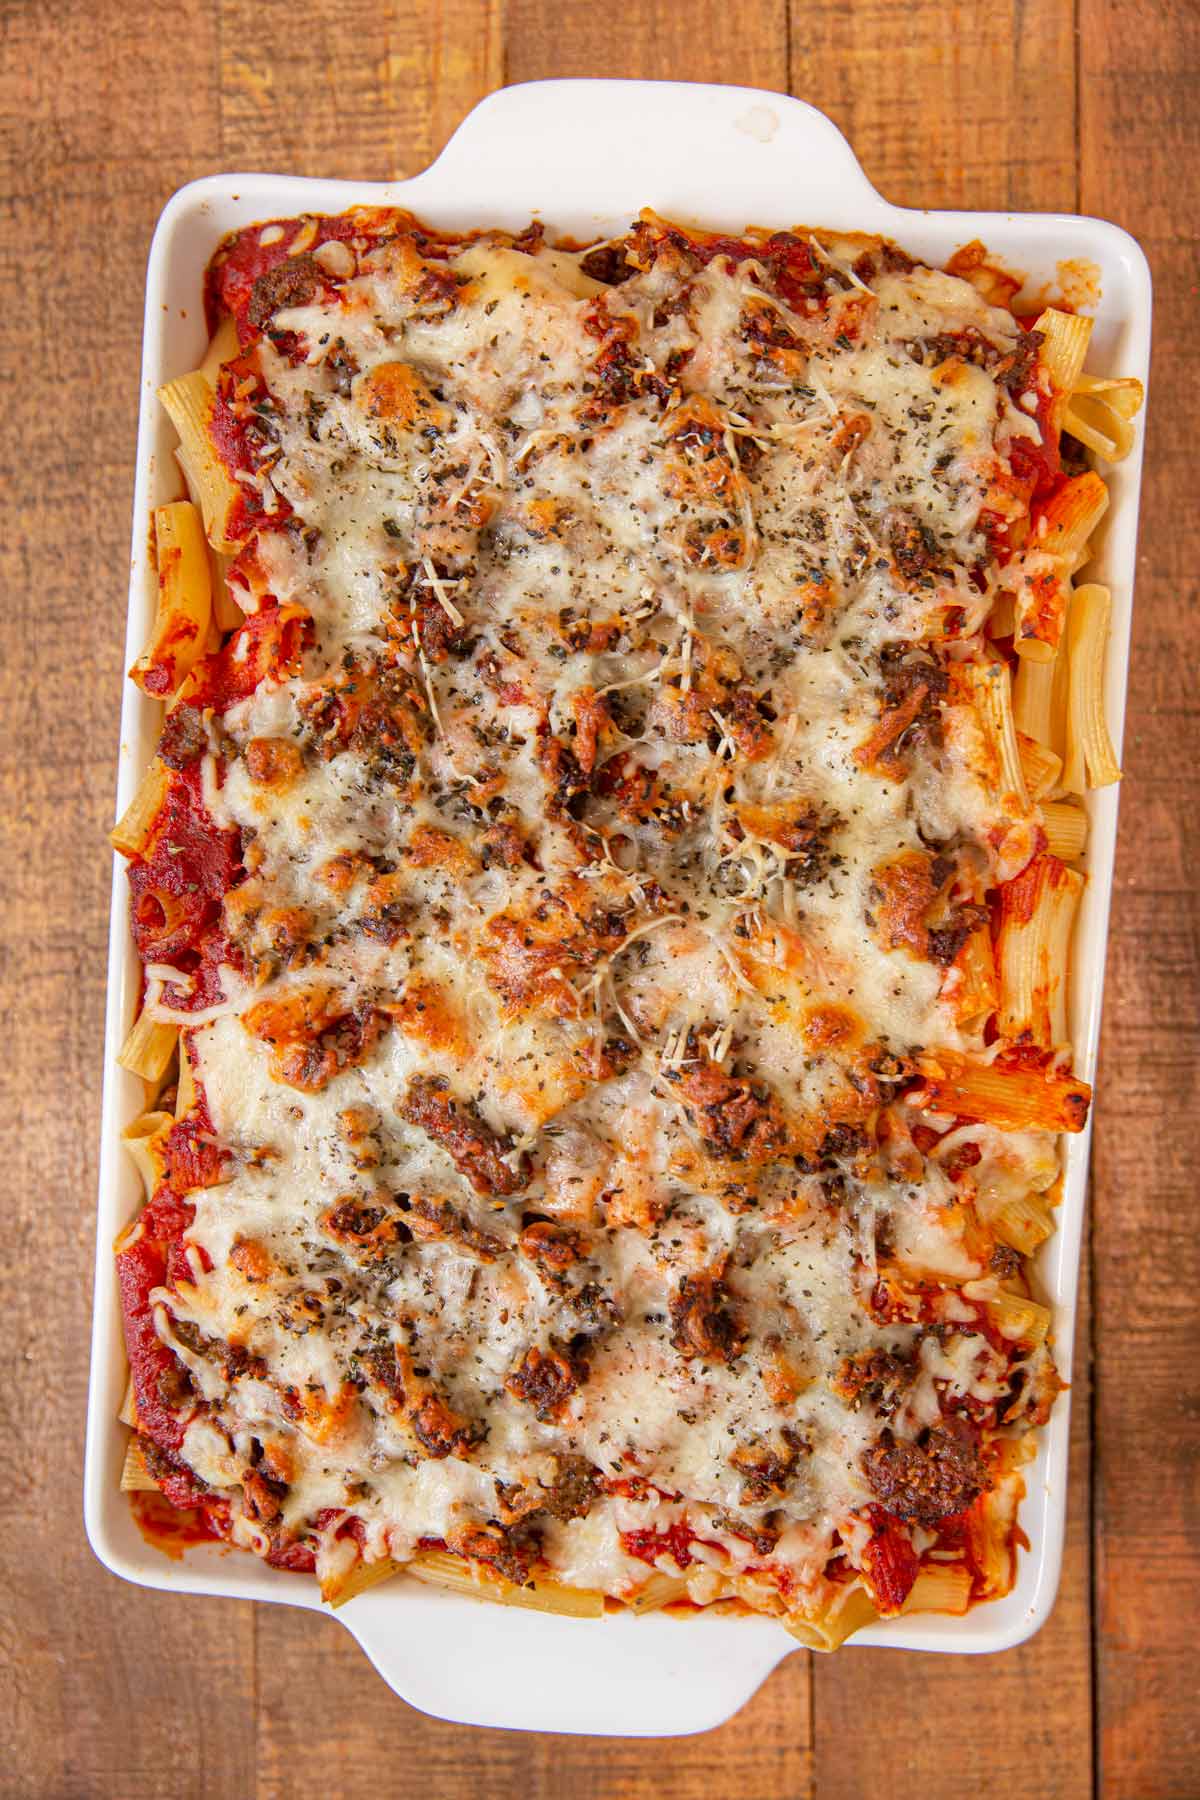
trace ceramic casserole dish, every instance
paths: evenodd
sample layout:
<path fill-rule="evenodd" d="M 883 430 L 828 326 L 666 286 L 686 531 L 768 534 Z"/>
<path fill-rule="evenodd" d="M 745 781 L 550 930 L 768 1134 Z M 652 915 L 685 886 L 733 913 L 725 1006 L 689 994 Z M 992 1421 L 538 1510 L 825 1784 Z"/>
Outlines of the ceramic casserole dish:
<path fill-rule="evenodd" d="M 196 365 L 206 344 L 200 297 L 205 266 L 224 235 L 256 220 L 370 204 L 403 206 L 440 229 L 487 225 L 519 230 L 534 215 L 555 233 L 590 241 L 626 228 L 640 208 L 726 230 L 806 224 L 881 233 L 937 265 L 974 237 L 1034 290 L 1054 293 L 1061 263 L 1091 265 L 1098 293 L 1092 367 L 1146 379 L 1150 336 L 1150 273 L 1137 243 L 1112 225 L 1085 217 L 913 211 L 892 206 L 871 188 L 846 141 L 823 114 L 796 99 L 741 88 L 611 81 L 553 81 L 495 92 L 469 115 L 433 166 L 410 181 L 354 184 L 268 175 L 215 176 L 190 184 L 169 200 L 154 235 L 147 282 L 126 664 L 136 657 L 153 614 L 155 578 L 147 556 L 146 512 L 179 492 L 171 428 L 154 395 L 161 382 Z M 611 1614 L 598 1623 L 495 1607 L 405 1581 L 363 1592 L 337 1614 L 393 1689 L 412 1704 L 447 1720 L 491 1726 L 619 1735 L 670 1735 L 710 1729 L 731 1716 L 796 1643 L 769 1618 Z M 121 1130 L 142 1107 L 141 1083 L 114 1062 L 137 1002 L 139 969 L 126 918 L 126 879 L 118 858 L 112 902 L 93 1347 L 85 1480 L 86 1530 L 99 1559 L 115 1574 L 144 1587 L 321 1607 L 314 1583 L 209 1544 L 172 1561 L 141 1539 L 118 1483 L 127 1434 L 117 1418 L 126 1378 L 111 1242 L 138 1205 L 139 1179 L 120 1142 Z M 1021 1524 L 1030 1541 L 1011 1593 L 960 1618 L 925 1614 L 898 1618 L 864 1629 L 854 1644 L 961 1653 L 995 1652 L 1027 1639 L 1048 1616 L 1059 1580 L 1066 1502 L 1069 1395 L 1061 1397 L 1029 1468 Z M 1094 1079 L 1116 826 L 1117 788 L 1089 794 L 1088 880 L 1073 951 L 1071 1021 L 1077 1074 Z M 1092 577 L 1111 586 L 1114 608 L 1106 686 L 1110 730 L 1119 749 L 1125 691 L 1142 433 L 1136 451 L 1106 474 L 1113 500 Z M 1069 1381 L 1089 1143 L 1087 1131 L 1068 1141 L 1059 1225 L 1036 1265 L 1043 1294 L 1054 1307 L 1057 1363 Z M 125 683 L 119 762 L 118 814 L 131 798 L 156 736 L 155 706 Z"/>

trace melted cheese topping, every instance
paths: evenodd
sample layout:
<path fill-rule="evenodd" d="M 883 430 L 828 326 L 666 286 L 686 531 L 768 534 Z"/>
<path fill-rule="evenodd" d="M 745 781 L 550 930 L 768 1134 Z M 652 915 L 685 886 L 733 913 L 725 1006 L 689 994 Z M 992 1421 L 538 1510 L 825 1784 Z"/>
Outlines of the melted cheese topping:
<path fill-rule="evenodd" d="M 965 281 L 830 238 L 802 297 L 787 298 L 756 260 L 690 256 L 664 238 L 614 287 L 592 280 L 580 255 L 482 239 L 431 264 L 403 237 L 344 241 L 319 292 L 276 311 L 256 350 L 267 396 L 254 404 L 268 448 L 253 478 L 292 508 L 287 525 L 258 533 L 252 603 L 303 606 L 314 626 L 300 675 L 266 683 L 219 720 L 220 779 L 205 784 L 215 822 L 242 831 L 250 878 L 229 897 L 226 928 L 254 977 L 234 1008 L 190 1033 L 190 1053 L 229 1178 L 194 1195 L 192 1278 L 157 1294 L 157 1328 L 188 1368 L 198 1397 L 183 1453 L 201 1479 L 234 1498 L 239 1542 L 309 1535 L 326 1575 L 346 1562 L 345 1520 L 358 1519 L 368 1560 L 526 1518 L 542 1561 L 563 1581 L 629 1596 L 688 1528 L 694 1594 L 720 1572 L 768 1571 L 775 1607 L 814 1610 L 833 1554 L 861 1563 L 871 1445 L 915 1440 L 951 1405 L 986 1423 L 1008 1387 L 1008 1363 L 957 1288 L 986 1277 L 991 1245 L 961 1180 L 916 1145 L 898 1092 L 920 1049 L 982 1051 L 981 1022 L 956 1015 L 947 943 L 996 879 L 1018 818 L 981 769 L 978 735 L 945 696 L 944 665 L 975 656 L 997 580 L 980 520 L 1014 434 L 1037 434 L 1001 380 L 1019 331 Z M 1046 1187 L 1054 1175 L 1052 1139 L 962 1127 L 994 1192 Z M 237 1505 L 239 1486 L 266 1467 L 279 1511 Z M 855 1389 L 846 1372 L 874 1355 L 903 1379 Z M 913 1300 L 890 1320 L 875 1291 L 883 1272 Z M 562 1501 L 584 1469 L 585 1502 Z"/>

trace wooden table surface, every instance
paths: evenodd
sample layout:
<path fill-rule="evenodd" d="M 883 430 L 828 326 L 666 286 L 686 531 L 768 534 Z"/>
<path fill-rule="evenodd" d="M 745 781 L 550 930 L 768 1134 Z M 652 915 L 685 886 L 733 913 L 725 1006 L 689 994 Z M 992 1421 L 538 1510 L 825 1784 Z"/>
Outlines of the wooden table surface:
<path fill-rule="evenodd" d="M 43 1796 L 436 1796 L 744 1796 L 747 1800 L 1099 1794 L 1145 1800 L 1200 1795 L 1197 1632 L 1197 1058 L 1196 767 L 1199 531 L 1194 479 L 1200 7 L 1189 0 L 634 0 L 618 10 L 563 0 L 176 0 L 168 7 L 107 0 L 2 0 L 1 452 L 6 513 L 0 622 L 0 979 L 4 1355 L 0 1407 L 7 1474 L 0 1503 L 0 1792 Z M 104 837 L 112 811 L 145 254 L 156 215 L 173 188 L 208 171 L 257 168 L 374 180 L 417 172 L 479 97 L 496 85 L 561 74 L 729 80 L 804 95 L 834 116 L 882 193 L 910 206 L 1086 211 L 1116 220 L 1141 238 L 1157 282 L 1156 340 L 1120 847 L 1099 1097 L 1090 1234 L 1091 1313 L 1079 1354 L 1068 1550 L 1058 1608 L 1036 1640 L 1002 1656 L 956 1660 L 852 1649 L 826 1661 L 794 1654 L 734 1721 L 714 1733 L 666 1745 L 471 1731 L 423 1718 L 392 1697 L 337 1622 L 286 1608 L 157 1595 L 120 1584 L 95 1562 L 82 1534 L 80 1494 L 109 872 Z"/>

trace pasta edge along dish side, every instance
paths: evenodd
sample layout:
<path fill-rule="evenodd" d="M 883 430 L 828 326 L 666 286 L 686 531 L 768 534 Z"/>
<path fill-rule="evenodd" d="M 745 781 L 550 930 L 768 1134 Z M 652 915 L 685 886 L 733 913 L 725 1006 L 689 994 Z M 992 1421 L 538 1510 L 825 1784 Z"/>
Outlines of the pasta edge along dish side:
<path fill-rule="evenodd" d="M 407 312 L 396 332 L 427 336 L 459 308 L 543 308 L 554 326 L 587 317 L 589 391 L 571 392 L 587 431 L 615 436 L 613 419 L 634 417 L 651 432 L 659 474 L 682 502 L 670 554 L 706 593 L 736 581 L 757 531 L 752 467 L 779 457 L 778 420 L 755 442 L 764 424 L 713 398 L 695 372 L 706 338 L 696 330 L 700 301 L 716 309 L 734 290 L 750 376 L 802 399 L 798 425 L 818 442 L 836 443 L 843 476 L 857 456 L 870 455 L 870 412 L 839 410 L 803 378 L 818 355 L 853 355 L 871 329 L 872 282 L 912 275 L 879 241 L 801 231 L 712 239 L 647 215 L 625 243 L 580 251 L 547 247 L 537 232 L 474 241 L 419 230 L 402 216 L 367 210 L 338 218 L 277 221 L 240 234 L 210 280 L 210 303 L 233 295 L 240 329 L 214 316 L 214 350 L 194 374 L 170 382 L 161 395 L 181 438 L 181 460 L 193 498 L 155 509 L 160 609 L 145 652 L 131 673 L 145 692 L 167 702 L 166 745 L 113 837 L 134 870 L 147 872 L 140 926 L 161 952 L 146 958 L 146 999 L 120 1059 L 148 1083 L 148 1112 L 127 1133 L 152 1207 L 123 1235 L 118 1252 L 134 1366 L 143 1384 L 126 1411 L 134 1425 L 126 1485 L 198 1503 L 208 1526 L 292 1567 L 316 1556 L 326 1598 L 335 1604 L 396 1568 L 349 1506 L 311 1532 L 272 1537 L 290 1487 L 283 1452 L 259 1438 L 241 1457 L 241 1482 L 197 1481 L 168 1424 L 153 1417 L 172 1371 L 184 1390 L 162 1412 L 217 1413 L 217 1387 L 271 1384 L 244 1342 L 223 1341 L 215 1374 L 212 1340 L 188 1317 L 186 1342 L 175 1331 L 180 1287 L 202 1292 L 209 1253 L 187 1245 L 183 1212 L 210 1180 L 219 1194 L 231 1147 L 220 1142 L 180 1030 L 217 1025 L 235 988 L 244 1018 L 255 1016 L 285 1083 L 310 1092 L 325 1060 L 337 1077 L 372 1052 L 363 1039 L 402 1031 L 428 1046 L 436 1072 L 409 1077 L 404 1127 L 426 1132 L 477 1194 L 482 1167 L 500 1214 L 520 1185 L 513 1176 L 555 1114 L 503 1132 L 469 1114 L 465 1094 L 445 1098 L 444 1050 L 411 1015 L 347 1022 L 309 993 L 298 1011 L 250 999 L 250 983 L 286 998 L 297 970 L 321 964 L 303 924 L 241 964 L 212 961 L 213 906 L 248 887 L 233 827 L 215 828 L 231 752 L 218 721 L 261 689 L 301 681 L 306 639 L 322 626 L 300 601 L 275 593 L 282 571 L 259 551 L 303 513 L 270 479 L 287 457 L 261 429 L 274 401 L 260 362 L 322 367 L 322 380 L 367 421 L 368 456 L 383 466 L 464 434 L 417 360 L 316 356 L 305 311 L 365 277 L 399 289 Z M 896 1119 L 919 1115 L 904 1153 L 923 1162 L 972 1123 L 1000 1132 L 1080 1129 L 1088 1093 L 1064 1057 L 1064 962 L 1082 881 L 1083 787 L 1117 779 L 1098 688 L 1109 596 L 1096 584 L 1072 586 L 1107 500 L 1102 480 L 1081 462 L 1065 476 L 1058 467 L 1058 437 L 1113 461 L 1129 449 L 1138 385 L 1082 374 L 1090 322 L 1052 308 L 994 343 L 980 324 L 960 327 L 954 343 L 922 344 L 930 392 L 979 387 L 978 377 L 1023 354 L 1007 393 L 1032 430 L 1015 430 L 1016 443 L 1054 453 L 1035 469 L 1027 447 L 1005 494 L 992 485 L 985 537 L 996 572 L 1008 572 L 987 591 L 988 569 L 974 570 L 987 611 L 953 620 L 938 641 L 969 648 L 883 689 L 876 725 L 848 756 L 861 775 L 887 787 L 937 712 L 964 759 L 1001 800 L 989 825 L 991 869 L 1005 878 L 968 893 L 970 868 L 945 876 L 921 851 L 872 872 L 888 953 L 929 965 L 931 945 L 959 940 L 940 980 L 962 1025 L 992 1022 L 987 1043 L 910 1046 L 881 1073 L 847 1131 L 891 1131 L 892 1180 L 902 1175 Z M 979 1339 L 981 1357 L 1018 1345 L 1032 1356 L 1045 1338 L 1050 1315 L 1028 1292 L 1020 1262 L 1052 1231 L 1052 1207 L 1043 1193 L 1000 1194 L 989 1226 L 999 1274 L 975 1277 L 978 1294 L 886 1273 L 873 1285 L 875 1312 L 905 1340 L 840 1377 L 855 1416 L 873 1409 L 878 1432 L 869 1447 L 877 1485 L 828 1546 L 814 1578 L 809 1543 L 778 1562 L 790 1486 L 814 1458 L 814 1446 L 786 1422 L 789 1399 L 773 1401 L 783 1423 L 736 1445 L 741 1511 L 687 1498 L 637 1469 L 606 1476 L 594 1462 L 581 1478 L 622 1521 L 617 1531 L 646 1578 L 620 1592 L 633 1607 L 737 1605 L 782 1616 L 801 1641 L 826 1649 L 882 1614 L 923 1607 L 953 1612 L 1011 1586 L 1019 1530 L 1014 1522 L 1024 1446 L 1019 1436 L 985 1437 L 970 1403 L 940 1413 L 907 1436 L 903 1393 L 920 1382 L 942 1398 L 963 1382 L 945 1349 Z M 739 1033 L 723 1018 L 656 1020 L 657 1042 L 647 1050 L 647 1020 L 654 1011 L 646 994 L 622 1001 L 611 970 L 625 946 L 670 935 L 681 955 L 692 954 L 687 918 L 654 896 L 616 926 L 574 909 L 576 938 L 559 933 L 546 942 L 587 981 L 499 959 L 499 987 L 514 1022 L 531 1012 L 558 1028 L 607 1015 L 642 1073 L 648 1056 L 684 1122 L 692 1160 L 686 1174 L 736 1222 L 760 1197 L 748 1191 L 784 1152 L 811 1194 L 848 1181 L 870 1189 L 867 1149 L 847 1136 L 829 1148 L 798 1135 L 760 1079 L 761 1067 L 739 1061 Z M 658 642 L 655 583 L 642 601 L 642 637 L 628 628 L 638 606 L 588 625 L 615 638 L 577 644 L 581 621 L 568 620 L 567 655 L 618 656 L 635 674 L 603 685 L 579 684 L 537 729 L 562 794 L 560 868 L 614 869 L 607 886 L 624 895 L 633 872 L 589 820 L 598 748 L 613 763 L 647 725 L 679 754 L 717 769 L 767 760 L 789 725 L 760 710 L 764 683 L 745 682 L 676 599 L 668 641 Z M 388 673 L 404 677 L 403 705 L 370 721 L 379 736 L 417 724 L 400 757 L 444 756 L 454 763 L 438 704 L 438 670 L 475 623 L 464 600 L 478 574 L 462 529 L 478 534 L 503 505 L 487 493 L 501 486 L 494 457 L 524 465 L 555 455 L 555 433 L 527 428 L 498 449 L 474 435 L 481 460 L 450 463 L 439 517 L 421 516 L 420 541 L 396 520 L 398 608 Z M 606 1593 L 559 1579 L 538 1558 L 543 1523 L 560 1541 L 582 1532 L 591 1507 L 559 1517 L 589 1494 L 563 1497 L 552 1448 L 526 1454 L 536 1468 L 533 1496 L 496 1477 L 492 1514 L 416 1538 L 400 1562 L 423 1580 L 547 1610 L 599 1615 Z M 716 946 L 721 979 L 754 1008 L 779 999 L 763 989 L 761 969 L 813 956 L 788 896 L 800 873 L 822 855 L 822 821 L 740 794 L 723 843 L 747 886 L 753 876 L 757 923 Z M 409 1343 L 389 1344 L 387 1367 L 356 1363 L 351 1394 L 314 1415 L 294 1396 L 300 1437 L 326 1442 L 345 1428 L 342 1411 L 376 1403 L 395 1416 L 391 1454 L 407 1468 L 483 1456 Z M 689 1367 L 733 1369 L 746 1357 L 730 1246 L 693 1267 L 667 1258 L 671 1349 Z M 387 1262 L 379 1246 L 453 1245 L 446 1258 L 488 1266 L 481 1228 L 440 1198 L 431 1218 L 409 1206 L 335 1239 L 352 1262 Z M 509 1372 L 505 1389 L 555 1440 L 560 1418 L 586 1401 L 589 1375 L 581 1373 L 612 1319 L 581 1347 L 532 1346 Z M 571 1211 L 561 1204 L 523 1224 L 515 1243 L 555 1308 L 567 1267 L 586 1258 Z M 638 323 L 622 296 L 627 281 L 693 289 L 680 308 L 679 345 L 641 368 L 631 350 Z M 956 303 L 1002 316 L 1016 285 L 972 246 L 950 265 Z M 890 583 L 898 574 L 905 592 L 935 591 L 945 578 L 933 544 L 885 518 Z M 392 950 L 406 933 L 403 871 L 371 865 L 376 890 L 356 928 Z M 470 833 L 412 829 L 408 860 L 453 887 L 478 879 L 460 860 Z M 282 736 L 235 746 L 241 761 L 259 765 L 251 784 L 278 794 L 296 776 L 313 739 L 298 748 Z M 662 1222 L 653 1200 L 600 1199 L 599 1232 L 654 1235 Z M 570 547 L 570 487 L 521 526 L 535 542 Z M 278 1280 L 261 1241 L 244 1238 L 230 1248 L 249 1289 Z M 659 686 L 648 719 L 618 712 L 615 696 L 626 687 Z M 807 637 L 819 639 L 834 599 L 803 586 Z M 773 1190 L 766 1197 L 776 1232 L 792 1231 L 799 1198 Z M 951 1186 L 985 1155 L 968 1129 Z M 591 1078 L 628 1081 L 596 1028 L 599 1055 L 613 1065 Z M 804 1371 L 770 1374 L 779 1392 L 803 1393 Z M 810 999 L 831 986 L 827 970 L 797 977 Z M 198 882 L 189 840 L 197 821 L 207 863 Z M 1052 1364 L 1041 1364 L 1046 1390 L 1031 1416 L 1053 1401 Z M 708 1253 L 719 1235 L 703 1220 L 695 1233 Z M 526 856 L 497 832 L 495 857 Z M 420 975 L 390 995 L 401 1012 Z M 817 344 L 810 334 L 835 321 L 846 328 Z M 847 1030 L 844 1018 L 824 1018 L 812 1030 Z M 636 792 L 620 796 L 640 829 Z M 164 877 L 163 845 L 183 881 Z M 944 1487 L 968 1504 L 946 1511 Z M 232 1147 L 242 1160 L 272 1146 Z M 530 703 L 510 693 L 500 703 L 518 710 Z M 633 271 L 614 282 L 614 256 Z"/>

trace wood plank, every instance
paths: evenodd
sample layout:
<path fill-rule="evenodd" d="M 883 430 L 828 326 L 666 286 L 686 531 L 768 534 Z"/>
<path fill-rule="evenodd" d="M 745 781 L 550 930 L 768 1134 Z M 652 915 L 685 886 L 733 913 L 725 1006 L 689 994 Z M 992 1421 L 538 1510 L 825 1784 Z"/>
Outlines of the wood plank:
<path fill-rule="evenodd" d="M 1200 162 L 1194 83 L 1200 56 L 1200 16 L 1194 7 L 1161 7 L 1148 0 L 1081 0 L 1081 205 L 1134 231 L 1150 258 L 1156 286 L 1155 341 L 1120 844 L 1099 1097 L 1100 1117 L 1121 1115 L 1121 1129 L 1102 1132 L 1097 1145 L 1093 1237 L 1097 1287 L 1095 1349 L 1098 1792 L 1103 1795 L 1194 1796 L 1200 1726 L 1195 1696 L 1195 1624 L 1200 1612 L 1200 1548 L 1196 1533 L 1196 1419 L 1200 1412 L 1200 1332 L 1195 1298 L 1200 1284 L 1200 1243 L 1194 1226 L 1194 1122 L 1200 1107 L 1200 948 L 1195 897 L 1200 838 L 1194 803 L 1194 768 L 1200 742 L 1194 675 L 1200 535 L 1194 508 L 1194 447 L 1190 400 L 1194 338 Z"/>
<path fill-rule="evenodd" d="M 892 202 L 930 208 L 1001 209 L 1072 209 L 1075 195 L 1074 56 L 1071 10 L 1053 0 L 990 0 L 989 4 L 948 9 L 929 0 L 898 10 L 889 0 L 791 0 L 791 88 L 830 114 L 849 138 L 873 184 Z"/>
<path fill-rule="evenodd" d="M 422 133 L 428 108 L 397 105 L 400 89 L 391 72 L 393 10 L 372 0 L 342 0 L 341 5 L 304 5 L 300 17 L 288 0 L 216 0 L 221 154 L 230 170 L 260 169 L 306 175 L 369 180 L 386 178 L 411 155 L 419 157 L 427 145 Z"/>
<path fill-rule="evenodd" d="M 503 79 L 502 0 L 411 0 L 410 4 L 384 5 L 375 0 L 311 0 L 303 9 L 303 29 L 297 29 L 294 0 L 216 0 L 219 21 L 221 138 L 224 166 L 233 169 L 267 168 L 297 174 L 374 181 L 410 177 L 429 163 L 468 110 Z"/>
<path fill-rule="evenodd" d="M 820 104 L 845 131 L 871 180 L 893 202 L 932 207 L 1073 209 L 1075 196 L 1074 61 L 1070 13 L 1047 0 L 954 10 L 952 27 L 943 8 L 923 4 L 905 10 L 902 32 L 888 0 L 859 0 L 852 6 L 796 0 L 791 13 L 793 91 Z M 819 1800 L 849 1800 L 876 1791 L 931 1800 L 972 1791 L 1002 1792 L 1024 1783 L 1032 1751 L 1043 1792 L 1079 1799 L 1090 1792 L 1090 1687 L 1086 1335 L 1076 1367 L 1068 1541 L 1060 1599 L 1049 1625 L 1029 1645 L 999 1656 L 960 1659 L 851 1649 L 814 1667 L 815 1783 Z M 902 1773 L 897 1766 L 897 1739 L 886 1723 L 910 1711 L 914 1692 L 937 1730 L 905 1734 Z M 1052 1755 L 1053 1744 L 1068 1740 L 1070 1757 Z"/>
<path fill-rule="evenodd" d="M 557 77 L 582 76 L 738 83 L 787 90 L 787 25 L 785 0 L 758 0 L 752 5 L 729 6 L 718 0 L 645 0 L 616 14 L 599 7 L 563 5 L 561 0 L 505 0 L 505 78 L 508 83 Z"/>
<path fill-rule="evenodd" d="M 6 203 L 0 225 L 0 368 L 6 397 L 0 480 L 10 511 L 0 546 L 3 648 L 0 664 L 0 838 L 6 903 L 0 911 L 0 1008 L 6 1021 L 6 1054 L 0 1062 L 0 1116 L 14 1126 L 4 1155 L 6 1251 L 0 1269 L 6 1349 L 3 1417 L 7 1464 L 20 1478 L 5 1483 L 0 1549 L 6 1671 L 0 1705 L 0 1784 L 6 1791 L 49 1796 L 196 1796 L 245 1792 L 252 1777 L 253 1624 L 249 1606 L 208 1607 L 141 1591 L 108 1576 L 85 1545 L 79 1512 L 87 1351 L 86 1310 L 93 1234 L 108 876 L 103 838 L 112 816 L 145 255 L 155 215 L 170 189 L 217 162 L 213 14 L 196 0 L 180 0 L 169 31 L 129 33 L 114 9 L 76 0 L 53 8 L 7 8 L 0 52 L 5 126 L 0 172 Z M 171 1672 L 184 1633 L 199 1680 L 179 1681 Z"/>

